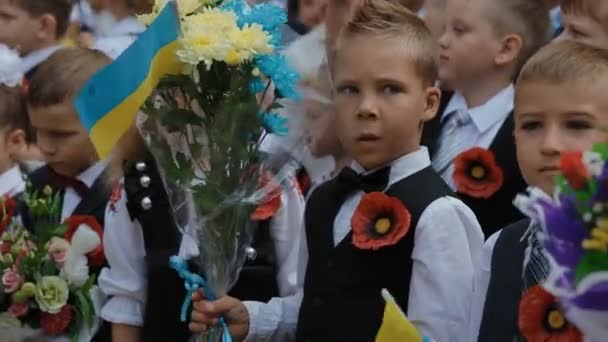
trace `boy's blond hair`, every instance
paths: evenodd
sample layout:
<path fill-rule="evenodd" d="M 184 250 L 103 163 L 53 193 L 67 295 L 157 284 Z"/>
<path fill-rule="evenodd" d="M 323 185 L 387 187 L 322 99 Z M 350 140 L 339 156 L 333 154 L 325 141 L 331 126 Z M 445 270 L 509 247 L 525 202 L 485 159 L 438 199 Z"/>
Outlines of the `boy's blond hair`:
<path fill-rule="evenodd" d="M 608 2 L 604 0 L 560 0 L 560 6 L 565 14 L 571 13 L 585 16 L 600 24 L 605 31 L 608 32 Z"/>
<path fill-rule="evenodd" d="M 571 82 L 586 82 L 590 85 L 599 80 L 608 78 L 608 50 L 600 48 L 574 41 L 562 41 L 549 44 L 540 50 L 525 64 L 518 78 L 517 84 L 536 81 L 556 83 Z"/>
<path fill-rule="evenodd" d="M 334 53 L 339 52 L 342 47 L 349 44 L 348 40 L 355 37 L 368 36 L 374 36 L 391 39 L 399 40 L 404 44 L 414 60 L 416 70 L 424 85 L 431 86 L 435 84 L 438 76 L 437 66 L 434 58 L 436 45 L 429 30 L 423 21 L 419 17 L 397 1 L 377 0 L 365 0 L 355 13 L 352 19 L 340 33 L 337 40 Z"/>
<path fill-rule="evenodd" d="M 91 76 L 95 74 L 97 71 L 111 63 L 111 59 L 101 52 L 82 48 L 63 48 L 54 53 L 44 62 L 39 67 L 30 81 L 27 99 L 28 105 L 34 107 L 50 106 L 59 104 L 74 97 L 84 86 Z"/>
<path fill-rule="evenodd" d="M 503 35 L 514 33 L 522 37 L 523 43 L 521 51 L 516 61 L 516 73 L 530 56 L 532 56 L 537 50 L 548 42 L 550 38 L 550 24 L 549 13 L 543 0 L 494 0 L 486 12 L 486 14 L 490 23 L 499 35 Z"/>

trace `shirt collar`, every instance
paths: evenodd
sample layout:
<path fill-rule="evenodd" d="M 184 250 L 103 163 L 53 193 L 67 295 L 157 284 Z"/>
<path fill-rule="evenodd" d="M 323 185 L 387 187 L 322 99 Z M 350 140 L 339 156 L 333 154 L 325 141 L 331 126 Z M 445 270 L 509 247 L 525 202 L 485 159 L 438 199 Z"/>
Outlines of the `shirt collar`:
<path fill-rule="evenodd" d="M 93 184 L 100 176 L 105 169 L 106 163 L 99 161 L 94 164 L 77 176 L 76 178 L 86 184 L 90 189 Z"/>
<path fill-rule="evenodd" d="M 372 173 L 387 166 L 391 167 L 388 186 L 389 186 L 430 166 L 430 159 L 428 151 L 426 147 L 420 146 L 417 151 L 402 156 L 396 159 L 384 166 L 367 172 L 360 164 L 355 161 L 354 160 L 351 166 L 356 173 L 368 174 Z"/>
<path fill-rule="evenodd" d="M 129 16 L 122 19 L 115 24 L 113 28 L 108 29 L 107 31 L 100 34 L 100 36 L 105 37 L 109 37 L 131 35 L 138 35 L 145 31 L 146 27 L 138 21 L 136 17 Z"/>
<path fill-rule="evenodd" d="M 24 74 L 27 73 L 36 67 L 44 61 L 51 55 L 56 51 L 62 48 L 62 45 L 55 45 L 49 47 L 34 51 L 28 54 L 22 58 L 21 67 L 22 65 L 22 71 Z"/>
<path fill-rule="evenodd" d="M 472 108 L 468 108 L 466 101 L 460 93 L 454 93 L 443 114 L 442 121 L 446 118 L 449 113 L 456 111 L 464 110 L 468 111 L 472 121 L 480 133 L 485 132 L 498 122 L 507 117 L 514 107 L 514 88 L 513 84 L 511 84 L 503 89 L 482 105 Z"/>
<path fill-rule="evenodd" d="M 14 166 L 0 175 L 0 195 L 9 194 L 7 195 L 13 196 L 23 191 L 25 187 L 25 183 L 21 171 L 18 166 Z"/>

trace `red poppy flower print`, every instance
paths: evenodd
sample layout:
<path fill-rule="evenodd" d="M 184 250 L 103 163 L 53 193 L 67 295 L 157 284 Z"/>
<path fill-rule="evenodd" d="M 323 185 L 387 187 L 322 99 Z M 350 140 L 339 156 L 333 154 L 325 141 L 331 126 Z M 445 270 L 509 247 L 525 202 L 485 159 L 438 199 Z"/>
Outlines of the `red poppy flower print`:
<path fill-rule="evenodd" d="M 116 184 L 112 190 L 109 200 L 109 207 L 112 212 L 116 213 L 116 205 L 120 200 L 122 196 L 123 185 L 120 182 Z"/>
<path fill-rule="evenodd" d="M 494 154 L 487 149 L 479 148 L 472 148 L 458 155 L 454 161 L 455 169 L 453 177 L 458 193 L 464 194 L 474 198 L 487 199 L 496 193 L 502 186 L 504 182 L 504 175 L 502 170 L 497 163 Z"/>
<path fill-rule="evenodd" d="M 361 200 L 351 220 L 352 233 L 352 241 L 353 245 L 361 249 L 366 249 L 377 250 L 383 247 L 394 245 L 408 233 L 411 221 L 411 215 L 400 200 L 380 192 L 372 192 L 364 195 Z"/>
<path fill-rule="evenodd" d="M 564 176 L 573 189 L 578 190 L 584 189 L 587 185 L 588 181 L 591 177 L 590 173 L 583 161 L 583 154 L 580 150 L 575 152 L 568 152 L 562 155 L 560 162 L 560 167 Z"/>
<path fill-rule="evenodd" d="M 11 223 L 16 209 L 16 201 L 11 197 L 7 195 L 0 199 L 0 235 L 3 234 Z"/>
<path fill-rule="evenodd" d="M 66 233 L 64 235 L 65 240 L 71 243 L 72 238 L 74 234 L 78 228 L 81 224 L 85 224 L 98 234 L 100 239 L 102 242 L 96 249 L 91 252 L 87 254 L 87 258 L 91 266 L 100 266 L 104 265 L 105 261 L 105 256 L 103 246 L 103 228 L 93 216 L 89 216 L 81 215 L 83 216 L 74 215 L 66 219 L 64 223 L 68 226 Z"/>
<path fill-rule="evenodd" d="M 529 342 L 582 342 L 583 338 L 581 332 L 574 326 L 568 322 L 555 297 L 542 288 L 539 284 L 528 290 L 524 295 L 520 303 L 519 310 L 518 326 L 522 335 Z"/>

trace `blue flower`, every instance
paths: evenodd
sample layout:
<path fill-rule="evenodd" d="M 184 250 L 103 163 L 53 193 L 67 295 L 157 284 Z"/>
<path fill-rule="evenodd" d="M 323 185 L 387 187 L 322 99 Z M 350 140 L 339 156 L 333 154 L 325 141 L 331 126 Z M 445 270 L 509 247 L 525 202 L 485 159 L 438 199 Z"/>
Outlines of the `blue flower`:
<path fill-rule="evenodd" d="M 256 23 L 260 25 L 267 31 L 271 32 L 276 30 L 281 25 L 287 22 L 287 16 L 284 10 L 277 6 L 270 3 L 266 3 L 260 4 L 254 6 L 249 14 L 248 13 L 247 19 L 249 23 Z"/>
<path fill-rule="evenodd" d="M 258 24 L 262 26 L 264 30 L 274 35 L 274 33 L 280 25 L 284 24 L 287 20 L 287 16 L 284 10 L 277 6 L 269 3 L 255 5 L 252 9 L 244 0 L 233 0 L 224 2 L 220 7 L 223 11 L 232 11 L 237 15 L 238 19 L 237 24 L 241 27 L 247 24 Z"/>
<path fill-rule="evenodd" d="M 283 136 L 287 135 L 288 131 L 287 123 L 287 119 L 275 113 L 260 113 L 260 118 L 261 118 L 264 129 L 268 132 Z"/>
<path fill-rule="evenodd" d="M 262 92 L 266 89 L 267 85 L 264 81 L 264 80 L 258 77 L 251 79 L 249 86 L 251 92 L 256 94 Z"/>
<path fill-rule="evenodd" d="M 286 59 L 283 55 L 277 54 L 269 55 L 260 56 L 255 59 L 255 66 L 260 69 L 260 71 L 270 78 L 274 84 L 280 96 L 295 100 L 299 100 L 300 96 L 296 88 L 298 82 L 300 77 L 288 64 Z"/>

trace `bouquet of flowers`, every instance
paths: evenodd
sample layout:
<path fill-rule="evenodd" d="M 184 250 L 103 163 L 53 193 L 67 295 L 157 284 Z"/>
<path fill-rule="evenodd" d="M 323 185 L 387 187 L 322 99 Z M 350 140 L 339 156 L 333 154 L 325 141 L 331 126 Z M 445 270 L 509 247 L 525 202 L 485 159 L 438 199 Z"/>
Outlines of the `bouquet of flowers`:
<path fill-rule="evenodd" d="M 58 224 L 61 209 L 59 196 L 47 186 L 41 194 L 28 188 L 24 194 L 24 201 L 34 224 L 30 231 L 22 226 L 18 219 L 13 219 L 15 200 L 7 196 L 0 203 L 2 210 L 2 235 L 0 239 L 0 267 L 2 271 L 2 283 L 0 287 L 0 311 L 2 336 L 8 336 L 7 329 L 13 331 L 21 331 L 20 336 L 40 334 L 47 336 L 62 336 L 69 335 L 72 341 L 89 341 L 98 326 L 95 303 L 99 301 L 99 294 L 94 290 L 95 276 L 91 274 L 89 267 L 101 267 L 105 262 L 102 244 L 102 228 L 93 217 L 83 216 L 75 216 L 68 218 L 63 224 Z"/>
<path fill-rule="evenodd" d="M 604 341 L 608 335 L 608 145 L 598 145 L 590 152 L 573 152 L 563 155 L 561 162 L 562 175 L 556 178 L 556 189 L 553 199 L 536 189 L 531 189 L 529 195 L 519 197 L 515 202 L 528 216 L 540 223 L 542 230 L 540 238 L 543 243 L 545 252 L 552 265 L 551 275 L 543 287 L 555 296 L 565 311 L 566 317 L 580 329 L 587 339 L 594 341 Z"/>
<path fill-rule="evenodd" d="M 177 1 L 182 31 L 176 56 L 184 64 L 185 74 L 165 76 L 145 103 L 137 120 L 138 130 L 155 158 L 166 188 L 176 222 L 182 231 L 192 235 L 199 242 L 200 254 L 197 260 L 202 271 L 200 275 L 189 274 L 184 261 L 177 258 L 172 259 L 172 266 L 181 273 L 190 291 L 203 286 L 209 298 L 225 295 L 236 281 L 252 239 L 251 221 L 269 219 L 278 206 L 281 185 L 294 186 L 287 180 L 294 175 L 298 165 L 265 150 L 265 139 L 269 134 L 281 136 L 286 135 L 288 130 L 287 118 L 279 114 L 283 101 L 299 99 L 296 87 L 298 76 L 289 66 L 279 51 L 280 37 L 279 26 L 287 20 L 283 10 L 271 4 L 262 4 L 251 7 L 243 0 L 219 1 Z M 148 24 L 161 12 L 167 1 L 156 1 L 153 12 L 140 18 Z M 206 337 L 212 340 L 229 332 L 217 327 Z M 186 319 L 187 300 L 181 318 Z M 288 153 L 296 142 L 293 146 L 281 146 Z"/>

